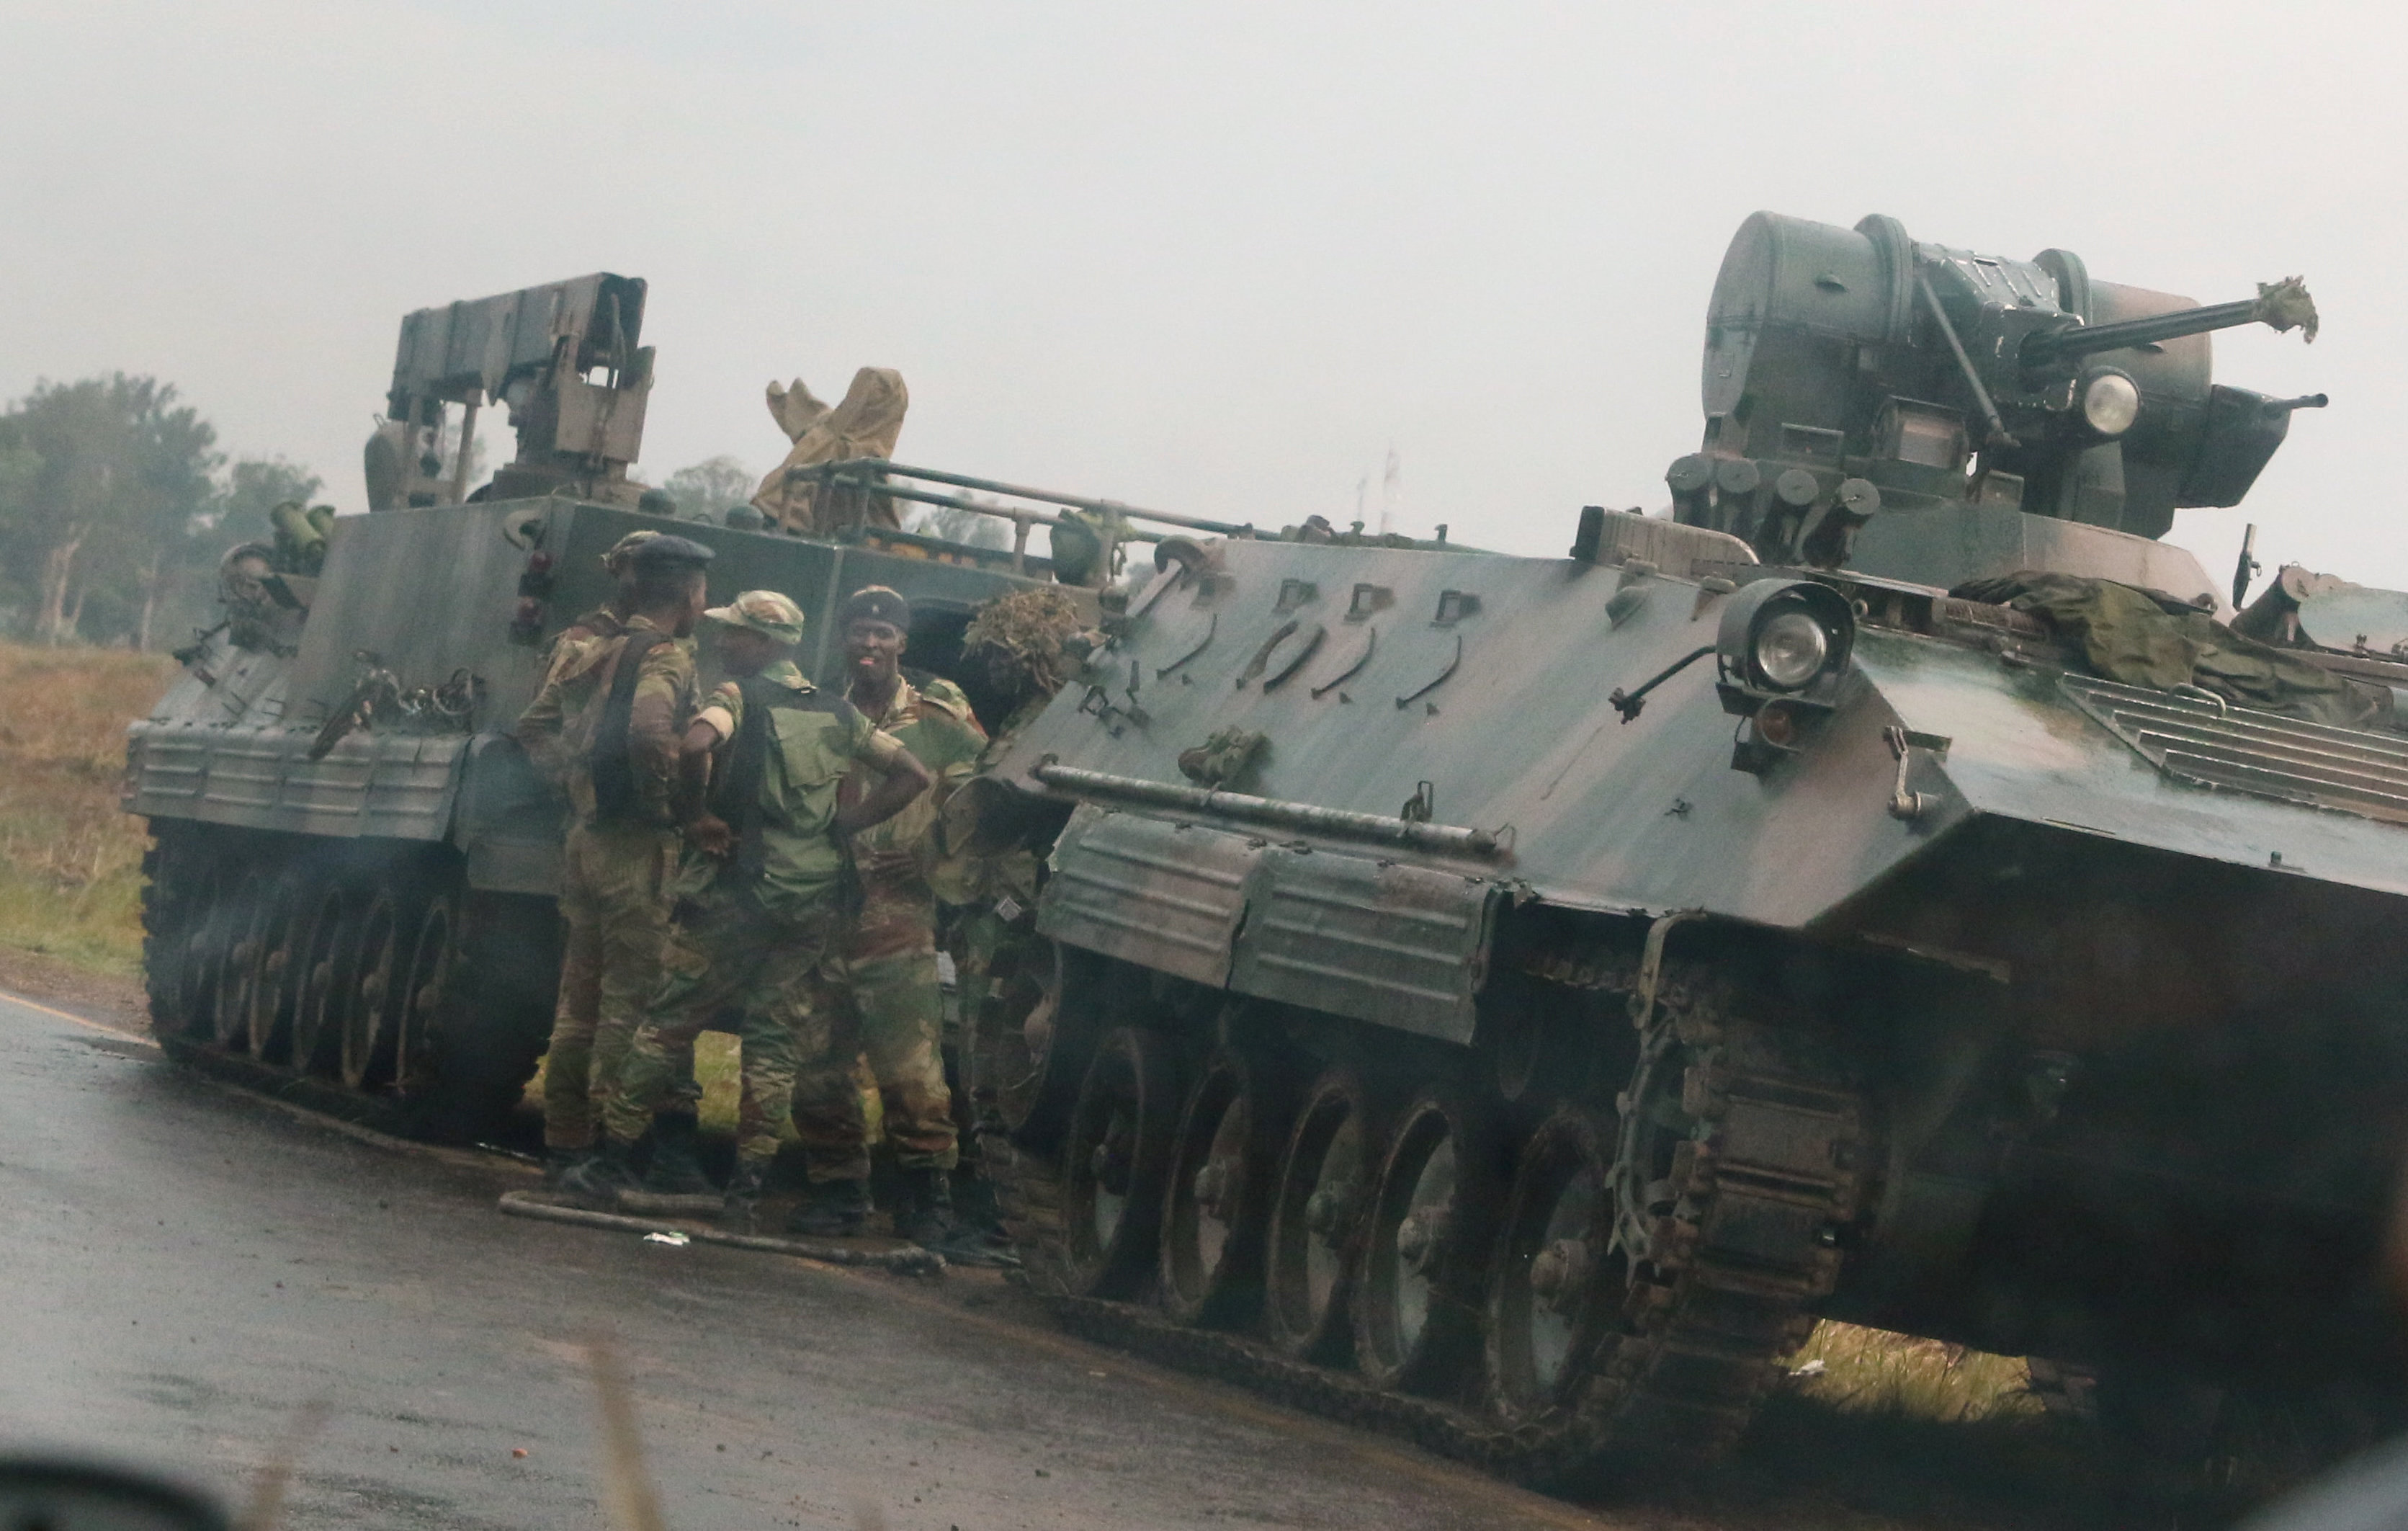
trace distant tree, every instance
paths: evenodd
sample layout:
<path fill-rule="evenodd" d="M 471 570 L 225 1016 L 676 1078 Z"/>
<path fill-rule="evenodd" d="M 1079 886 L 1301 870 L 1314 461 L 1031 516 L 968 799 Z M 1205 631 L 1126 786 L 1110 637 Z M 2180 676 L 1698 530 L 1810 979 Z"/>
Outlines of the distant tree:
<path fill-rule="evenodd" d="M 214 429 L 166 383 L 119 373 L 68 383 L 38 383 L 32 393 L 0 416 L 0 538 L 7 542 L 11 572 L 32 571 L 33 637 L 55 644 L 84 631 L 87 599 L 98 595 L 108 613 L 94 617 L 122 636 L 146 641 L 164 571 L 187 549 L 208 510 L 219 455 Z"/>
<path fill-rule="evenodd" d="M 733 455 L 720 455 L 673 471 L 661 487 L 676 500 L 681 518 L 718 521 L 730 507 L 749 503 L 760 478 Z"/>
<path fill-rule="evenodd" d="M 959 507 L 930 507 L 913 513 L 905 528 L 916 533 L 982 548 L 1008 549 L 1013 541 L 1010 521 Z"/>

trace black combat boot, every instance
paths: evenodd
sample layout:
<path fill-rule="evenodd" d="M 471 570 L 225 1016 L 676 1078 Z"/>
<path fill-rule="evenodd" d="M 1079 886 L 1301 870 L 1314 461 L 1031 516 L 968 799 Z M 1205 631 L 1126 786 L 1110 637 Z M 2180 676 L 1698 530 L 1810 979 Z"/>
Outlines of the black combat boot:
<path fill-rule="evenodd" d="M 812 1183 L 785 1223 L 786 1233 L 804 1237 L 844 1237 L 860 1234 L 873 1207 L 866 1181 L 848 1179 Z"/>
<path fill-rule="evenodd" d="M 549 1190 L 559 1190 L 565 1179 L 594 1158 L 597 1150 L 590 1146 L 574 1148 L 546 1147 L 544 1168 L 544 1185 Z"/>
<path fill-rule="evenodd" d="M 698 1120 L 694 1115 L 666 1111 L 656 1119 L 650 1162 L 642 1179 L 642 1190 L 650 1194 L 683 1196 L 713 1194 L 717 1189 L 703 1171 L 698 1156 Z"/>
<path fill-rule="evenodd" d="M 949 1173 L 941 1169 L 917 1168 L 903 1171 L 904 1198 L 896 1214 L 896 1235 L 958 1264 L 996 1264 L 1009 1263 L 984 1229 L 966 1225 L 955 1214 Z"/>
<path fill-rule="evenodd" d="M 902 1197 L 895 1214 L 896 1235 L 925 1249 L 938 1249 L 953 1235 L 955 1226 L 950 1179 L 946 1171 L 929 1168 L 910 1168 L 902 1171 Z"/>
<path fill-rule="evenodd" d="M 765 1192 L 768 1166 L 767 1160 L 747 1160 L 738 1158 L 731 1174 L 717 1220 L 720 1226 L 728 1232 L 749 1235 L 756 1232 L 757 1206 Z"/>
<path fill-rule="evenodd" d="M 622 1192 L 637 1189 L 639 1181 L 635 1171 L 633 1145 L 610 1141 L 580 1163 L 564 1171 L 557 1185 L 560 1192 L 575 1205 L 599 1210 L 615 1210 Z"/>

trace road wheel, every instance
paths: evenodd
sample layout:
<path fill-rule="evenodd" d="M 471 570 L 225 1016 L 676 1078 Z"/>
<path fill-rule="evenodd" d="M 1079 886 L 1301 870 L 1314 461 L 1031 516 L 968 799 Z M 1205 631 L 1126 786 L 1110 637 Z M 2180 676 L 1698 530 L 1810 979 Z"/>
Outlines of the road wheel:
<path fill-rule="evenodd" d="M 1049 1147 L 1057 1140 L 1095 1052 L 1096 1040 L 1113 1023 L 1132 1021 L 1144 1013 L 1143 971 L 1076 948 L 1046 942 L 1043 955 L 1023 950 L 1011 973 L 996 981 L 1000 994 L 982 1002 L 974 1050 L 975 1089 L 989 1099 L 1016 1141 L 1034 1147 Z"/>
<path fill-rule="evenodd" d="M 221 922 L 226 937 L 225 950 L 216 965 L 216 981 L 212 1004 L 212 1036 L 218 1047 L 229 1051 L 247 1051 L 263 914 L 271 898 L 274 883 L 271 874 L 254 870 L 241 875 Z"/>
<path fill-rule="evenodd" d="M 411 1132 L 446 1141 L 471 1142 L 503 1132 L 550 1037 L 561 958 L 561 925 L 550 899 L 468 891 L 461 865 L 449 861 L 435 868 L 433 896 L 417 927 L 422 945 L 412 949 L 414 972 L 443 971 L 432 999 L 420 1004 L 427 985 L 412 978 L 415 1031 L 400 1059 L 400 1091 L 406 1099 Z M 435 907 L 451 910 L 450 955 L 420 961 Z"/>
<path fill-rule="evenodd" d="M 394 1076 L 405 1084 L 418 1074 L 454 999 L 461 961 L 459 904 L 456 896 L 446 889 L 428 900 L 408 950 L 406 975 L 397 1014 L 398 1025 L 392 1046 Z"/>
<path fill-rule="evenodd" d="M 228 942 L 225 930 L 232 903 L 231 877 L 222 867 L 205 866 L 192 872 L 181 932 L 174 956 L 178 973 L 173 983 L 173 1035 L 195 1041 L 211 1039 L 217 984 Z"/>
<path fill-rule="evenodd" d="M 1395 1127 L 1371 1206 L 1353 1304 L 1357 1365 L 1368 1377 L 1385 1387 L 1436 1394 L 1450 1391 L 1476 1352 L 1487 1258 L 1493 1248 L 1493 1213 L 1505 1179 L 1502 1151 L 1488 1111 L 1466 1091 L 1440 1086 L 1426 1090 L 1406 1108 Z"/>
<path fill-rule="evenodd" d="M 246 1041 L 251 1056 L 265 1062 L 280 1061 L 287 1047 L 302 964 L 301 948 L 308 934 L 308 884 L 298 873 L 288 873 L 271 887 L 254 917 Z"/>
<path fill-rule="evenodd" d="M 345 1087 L 358 1091 L 392 1077 L 392 1055 L 410 954 L 406 944 L 415 935 L 418 912 L 408 906 L 407 893 L 388 886 L 369 897 L 352 932 L 345 964 L 346 978 L 340 998 L 339 1076 Z"/>
<path fill-rule="evenodd" d="M 1624 1284 L 1608 1264 L 1614 1220 L 1610 1163 L 1613 1134 L 1586 1111 L 1566 1110 L 1542 1122 L 1522 1150 L 1498 1235 L 1487 1299 L 1486 1377 L 1493 1406 L 1507 1422 L 1521 1426 L 1556 1422 L 1574 1406 L 1586 1362 L 1597 1345 L 1603 1316 L 1612 1306 L 1600 1300 L 1600 1292 Z"/>
<path fill-rule="evenodd" d="M 1305 1097 L 1275 1177 L 1266 1270 L 1267 1317 L 1270 1338 L 1283 1351 L 1303 1361 L 1336 1362 L 1347 1340 L 1345 1297 L 1360 1250 L 1360 1235 L 1379 1163 L 1379 1128 L 1366 1087 L 1353 1071 L 1340 1067 L 1325 1071 Z"/>
<path fill-rule="evenodd" d="M 1073 1107 L 1063 1148 L 1067 1284 L 1075 1294 L 1118 1298 L 1131 1295 L 1141 1286 L 1156 1254 L 1160 1210 L 1178 1105 L 1176 1073 L 1168 1042 L 1158 1034 L 1138 1027 L 1120 1027 L 1106 1034 L 1094 1055 Z"/>
<path fill-rule="evenodd" d="M 349 984 L 344 965 L 351 950 L 351 931 L 356 913 L 350 892 L 337 883 L 320 884 L 309 902 L 291 1026 L 290 1063 L 297 1074 L 326 1074 L 340 1046 L 342 997 Z"/>
<path fill-rule="evenodd" d="M 1234 1048 L 1225 1047 L 1209 1058 L 1187 1100 L 1174 1141 L 1162 1228 L 1159 1269 L 1164 1307 L 1184 1324 L 1243 1326 L 1261 1301 L 1263 1250 L 1268 1237 L 1271 1184 L 1286 1129 L 1286 1112 L 1268 1076 L 1274 1071 Z"/>

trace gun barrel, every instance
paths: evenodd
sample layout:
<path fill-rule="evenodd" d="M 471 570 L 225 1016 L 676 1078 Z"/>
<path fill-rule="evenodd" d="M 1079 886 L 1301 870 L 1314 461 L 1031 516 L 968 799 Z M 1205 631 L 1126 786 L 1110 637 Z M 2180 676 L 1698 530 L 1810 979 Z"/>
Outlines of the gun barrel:
<path fill-rule="evenodd" d="M 2249 324 L 2259 317 L 2259 302 L 2246 299 L 2102 325 L 2075 326 L 2030 336 L 2022 345 L 2022 359 L 2027 366 L 2037 366 Z"/>

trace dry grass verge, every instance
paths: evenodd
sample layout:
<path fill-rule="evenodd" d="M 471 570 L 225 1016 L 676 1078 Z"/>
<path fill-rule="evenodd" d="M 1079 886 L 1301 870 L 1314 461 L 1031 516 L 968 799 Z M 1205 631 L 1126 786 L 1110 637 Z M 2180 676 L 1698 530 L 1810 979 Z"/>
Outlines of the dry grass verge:
<path fill-rule="evenodd" d="M 105 650 L 0 644 L 0 946 L 49 956 L 78 968 L 125 978 L 139 971 L 140 859 L 148 838 L 144 823 L 118 809 L 126 725 L 150 711 L 177 668 L 166 657 Z"/>

